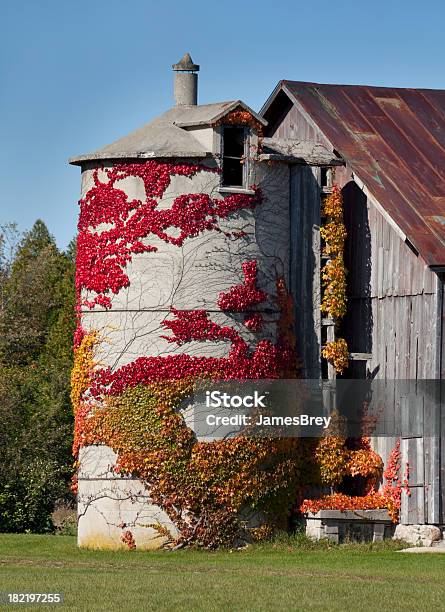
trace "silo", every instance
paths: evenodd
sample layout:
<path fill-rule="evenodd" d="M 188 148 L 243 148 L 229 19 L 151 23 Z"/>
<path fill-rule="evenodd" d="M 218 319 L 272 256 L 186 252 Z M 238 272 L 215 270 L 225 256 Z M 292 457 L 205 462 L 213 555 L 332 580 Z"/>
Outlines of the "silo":
<path fill-rule="evenodd" d="M 75 340 L 75 367 L 73 373 L 73 401 L 76 414 L 75 450 L 78 466 L 77 483 L 79 520 L 78 545 L 114 549 L 121 546 L 144 548 L 158 547 L 169 537 L 178 535 L 178 525 L 170 502 L 164 504 L 158 469 L 166 459 L 165 443 L 153 437 L 154 415 L 162 425 L 159 435 L 168 440 L 184 415 L 177 409 L 191 379 L 216 375 L 227 379 L 275 378 L 290 370 L 292 359 L 291 345 L 282 333 L 283 297 L 289 280 L 289 166 L 261 158 L 261 136 L 265 121 L 240 100 L 204 105 L 197 105 L 197 67 L 188 54 L 174 66 L 176 105 L 145 126 L 98 151 L 69 160 L 82 169 L 76 281 L 78 325 Z M 171 447 L 192 444 L 193 432 L 187 430 Z M 175 403 L 165 400 L 166 387 L 173 379 Z M 153 494 L 149 485 L 152 472 L 157 474 Z M 171 431 L 162 426 L 164 416 L 171 426 Z"/>

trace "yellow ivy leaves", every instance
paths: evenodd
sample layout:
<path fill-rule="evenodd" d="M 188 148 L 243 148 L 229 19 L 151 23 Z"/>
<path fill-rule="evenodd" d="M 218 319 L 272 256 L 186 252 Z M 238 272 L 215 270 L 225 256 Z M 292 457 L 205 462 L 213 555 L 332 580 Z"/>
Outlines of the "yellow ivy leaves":
<path fill-rule="evenodd" d="M 334 184 L 331 194 L 324 200 L 323 207 L 323 211 L 326 216 L 337 222 L 342 222 L 343 218 L 343 201 L 341 192 L 338 186 Z"/>
<path fill-rule="evenodd" d="M 337 372 L 341 374 L 345 370 L 346 370 L 349 364 L 349 352 L 347 344 L 343 338 L 340 338 L 334 341 L 326 343 L 322 351 L 322 356 L 333 365 Z"/>
<path fill-rule="evenodd" d="M 332 220 L 320 228 L 320 233 L 325 242 L 324 252 L 326 255 L 335 256 L 342 255 L 344 250 L 344 244 L 347 236 L 346 229 L 342 221 Z"/>
<path fill-rule="evenodd" d="M 75 413 L 81 401 L 82 396 L 89 387 L 91 383 L 92 375 L 95 363 L 94 360 L 94 354 L 95 348 L 99 340 L 99 336 L 98 331 L 94 330 L 85 334 L 74 352 L 74 362 L 71 374 L 71 399 L 73 408 Z"/>
<path fill-rule="evenodd" d="M 94 330 L 87 333 L 83 333 L 83 337 L 77 346 L 74 351 L 74 359 L 73 368 L 71 374 L 71 399 L 75 420 L 73 444 L 73 455 L 77 458 L 78 452 L 83 440 L 84 423 L 91 407 L 84 397 L 92 382 L 94 368 L 96 364 L 94 357 L 96 347 L 99 341 L 99 335 L 98 331 Z M 72 488 L 74 492 L 77 492 L 77 480 L 74 476 Z"/>
<path fill-rule="evenodd" d="M 323 204 L 323 211 L 329 221 L 320 229 L 321 236 L 325 242 L 323 253 L 329 257 L 321 272 L 323 292 L 321 311 L 331 317 L 336 324 L 345 316 L 347 307 L 346 286 L 346 269 L 344 263 L 344 246 L 347 235 L 343 220 L 343 203 L 341 191 L 335 184 L 331 193 L 325 200 Z M 348 348 L 345 340 L 340 338 L 334 342 L 329 343 L 324 347 L 322 354 L 334 367 L 338 373 L 342 373 L 348 366 Z"/>
<path fill-rule="evenodd" d="M 324 289 L 321 310 L 337 321 L 345 316 L 347 307 L 346 288 L 346 271 L 343 259 L 343 255 L 339 255 L 333 259 L 330 259 L 325 265 L 322 270 L 322 282 Z"/>
<path fill-rule="evenodd" d="M 336 436 L 328 436 L 321 439 L 315 451 L 315 456 L 319 464 L 321 480 L 323 484 L 334 486 L 340 484 L 347 473 L 347 468 L 348 454 L 345 445 L 345 438 Z"/>

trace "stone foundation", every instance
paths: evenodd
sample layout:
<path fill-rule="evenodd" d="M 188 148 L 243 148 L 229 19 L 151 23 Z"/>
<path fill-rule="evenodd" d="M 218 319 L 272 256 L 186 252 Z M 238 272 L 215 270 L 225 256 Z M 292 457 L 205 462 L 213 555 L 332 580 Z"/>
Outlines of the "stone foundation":
<path fill-rule="evenodd" d="M 369 541 L 376 542 L 393 536 L 395 530 L 395 526 L 392 522 L 386 510 L 367 510 L 359 511 L 322 510 L 314 514 L 308 512 L 306 523 L 306 535 L 314 539 L 328 539 L 336 543 L 340 543 L 344 541 Z"/>

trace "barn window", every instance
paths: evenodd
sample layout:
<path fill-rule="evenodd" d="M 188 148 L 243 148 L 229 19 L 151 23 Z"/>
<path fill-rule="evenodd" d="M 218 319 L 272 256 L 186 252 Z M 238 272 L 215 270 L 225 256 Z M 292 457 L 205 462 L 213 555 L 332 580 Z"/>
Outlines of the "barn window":
<path fill-rule="evenodd" d="M 245 188 L 246 184 L 246 169 L 245 164 L 247 140 L 247 129 L 243 127 L 224 126 L 222 133 L 222 185 L 225 187 L 238 187 Z"/>
<path fill-rule="evenodd" d="M 322 167 L 321 170 L 321 187 L 324 188 L 332 188 L 333 184 L 332 175 L 332 168 L 326 167 Z"/>

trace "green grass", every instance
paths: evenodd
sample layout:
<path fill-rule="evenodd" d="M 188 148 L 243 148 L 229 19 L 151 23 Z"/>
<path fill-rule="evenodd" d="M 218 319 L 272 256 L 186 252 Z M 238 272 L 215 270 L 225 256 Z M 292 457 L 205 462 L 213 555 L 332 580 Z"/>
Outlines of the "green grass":
<path fill-rule="evenodd" d="M 331 546 L 326 543 L 309 544 L 303 536 L 281 538 L 272 543 L 249 547 L 240 551 L 207 552 L 198 550 L 146 552 L 130 551 L 113 552 L 78 550 L 73 536 L 4 535 L 0 536 L 0 592 L 63 592 L 65 603 L 48 609 L 127 611 L 163 610 L 200 611 L 312 610 L 323 611 L 392 611 L 445 610 L 445 555 L 402 554 L 395 551 L 401 544 Z M 36 610 L 41 606 L 16 606 L 10 609 Z"/>

